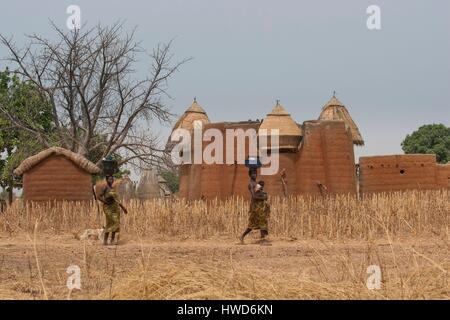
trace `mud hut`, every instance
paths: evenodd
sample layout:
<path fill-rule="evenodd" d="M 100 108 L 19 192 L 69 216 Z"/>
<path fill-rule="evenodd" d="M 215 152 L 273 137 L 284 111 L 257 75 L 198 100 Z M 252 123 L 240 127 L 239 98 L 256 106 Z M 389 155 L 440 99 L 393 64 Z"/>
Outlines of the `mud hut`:
<path fill-rule="evenodd" d="M 14 174 L 18 176 L 23 176 L 23 196 L 25 201 L 42 201 L 57 200 L 80 201 L 87 201 L 92 199 L 92 174 L 96 174 L 101 171 L 97 166 L 82 156 L 63 148 L 56 147 L 52 147 L 26 159 L 15 169 Z"/>
<path fill-rule="evenodd" d="M 168 188 L 165 180 L 159 175 L 157 173 L 155 169 L 147 169 L 143 171 L 140 180 L 137 186 L 137 191 L 136 189 L 137 197 L 141 200 L 148 200 L 154 198 L 166 197 L 170 195 L 170 192 Z"/>
<path fill-rule="evenodd" d="M 352 137 L 354 145 L 364 146 L 364 141 L 357 126 L 353 120 L 345 106 L 337 99 L 335 95 L 333 96 L 322 109 L 321 113 L 318 120 L 342 120 L 350 130 Z"/>

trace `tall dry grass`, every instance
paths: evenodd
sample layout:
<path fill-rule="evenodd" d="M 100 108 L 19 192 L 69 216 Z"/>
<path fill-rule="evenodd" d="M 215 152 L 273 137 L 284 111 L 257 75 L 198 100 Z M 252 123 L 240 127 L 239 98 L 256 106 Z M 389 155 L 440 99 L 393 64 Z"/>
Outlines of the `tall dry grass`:
<path fill-rule="evenodd" d="M 166 200 L 160 199 L 145 202 L 131 201 L 126 204 L 130 213 L 122 216 L 122 232 L 136 241 L 112 249 L 77 241 L 66 236 L 71 232 L 102 226 L 103 213 L 96 203 L 61 203 L 27 204 L 16 203 L 0 215 L 0 234 L 11 240 L 0 254 L 0 299 L 269 299 L 449 299 L 450 191 L 403 192 L 367 196 L 362 199 L 343 195 L 324 198 L 298 197 L 271 199 L 272 209 L 269 226 L 271 237 L 306 241 L 275 242 L 273 247 L 249 246 L 234 246 L 235 242 L 225 241 L 225 246 L 216 244 L 215 237 L 234 238 L 246 227 L 249 203 L 240 198 L 230 199 L 224 202 L 187 201 L 179 199 Z M 82 290 L 69 291 L 65 285 L 67 266 L 74 263 L 82 268 Z M 374 264 L 382 268 L 382 289 L 370 290 L 366 287 L 367 267 Z M 157 241 L 146 241 L 153 237 L 175 241 L 169 246 Z M 211 239 L 208 241 L 188 241 L 182 246 L 178 239 Z M 29 238 L 27 242 L 13 239 L 22 239 L 25 233 Z M 346 241 L 335 241 L 352 239 L 348 245 Z"/>
<path fill-rule="evenodd" d="M 179 300 L 194 299 L 360 299 L 450 299 L 450 292 L 448 272 L 449 262 L 435 266 L 418 262 L 417 257 L 412 254 L 397 256 L 402 264 L 401 270 L 392 266 L 392 256 L 374 249 L 371 253 L 379 256 L 374 260 L 359 260 L 340 253 L 331 261 L 320 261 L 320 254 L 316 253 L 311 256 L 315 266 L 313 271 L 309 271 L 303 266 L 295 270 L 279 270 L 275 272 L 260 266 L 243 266 L 233 260 L 232 255 L 222 262 L 210 262 L 207 258 L 178 261 L 172 261 L 153 255 L 148 256 L 146 262 L 132 272 L 117 280 L 113 288 L 100 291 L 94 298 L 99 299 L 175 299 Z M 382 287 L 377 290 L 369 290 L 366 283 L 368 275 L 366 271 L 367 266 L 374 263 L 383 267 Z"/>
<path fill-rule="evenodd" d="M 372 195 L 359 199 L 351 195 L 340 195 L 324 198 L 302 197 L 276 198 L 271 199 L 271 213 L 269 223 L 270 234 L 276 237 L 292 237 L 304 239 L 369 239 L 388 236 L 417 235 L 447 235 L 450 218 L 450 191 L 415 191 Z M 158 199 L 142 202 L 133 200 L 125 204 L 130 214 L 121 216 L 122 233 L 144 237 L 205 239 L 218 236 L 229 236 L 234 237 L 243 231 L 247 224 L 249 203 L 241 198 L 233 198 L 226 201 L 187 201 L 180 199 Z M 58 203 L 34 203 L 28 204 L 16 203 L 0 215 L 0 231 L 12 233 L 23 231 L 31 232 L 37 220 L 41 231 L 57 234 L 102 226 L 104 220 L 101 206 L 94 203 L 78 203 L 60 202 Z"/>

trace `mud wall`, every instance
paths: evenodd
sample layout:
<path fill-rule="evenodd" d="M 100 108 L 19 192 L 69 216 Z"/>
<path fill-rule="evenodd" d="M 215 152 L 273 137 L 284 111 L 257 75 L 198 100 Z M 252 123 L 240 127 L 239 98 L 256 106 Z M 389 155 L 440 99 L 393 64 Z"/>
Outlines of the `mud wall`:
<path fill-rule="evenodd" d="M 308 121 L 303 124 L 303 137 L 297 152 L 280 152 L 279 172 L 275 175 L 258 177 L 266 182 L 266 191 L 271 195 L 283 195 L 284 191 L 280 175 L 282 169 L 286 171 L 287 189 L 288 195 L 297 195 L 306 194 L 317 195 L 321 194 L 318 182 L 327 187 L 327 192 L 332 194 L 341 193 L 356 194 L 359 180 L 359 192 L 364 193 L 370 193 L 396 191 L 414 189 L 423 190 L 445 188 L 450 188 L 450 164 L 443 165 L 437 164 L 435 155 L 400 155 L 361 157 L 359 163 L 360 169 L 358 178 L 356 174 L 353 145 L 350 134 L 344 123 L 340 121 Z M 223 199 L 234 195 L 248 197 L 248 170 L 243 164 L 233 164 L 213 165 L 203 164 L 199 165 L 184 165 L 180 167 L 180 196 L 190 199 L 212 199 L 216 198 Z M 244 129 L 255 125 L 236 124 L 209 124 L 223 131 L 227 128 L 243 127 Z M 248 154 L 248 145 L 246 145 L 246 157 Z"/>
<path fill-rule="evenodd" d="M 184 198 L 189 198 L 189 181 L 191 165 L 189 164 L 185 164 L 178 167 L 178 173 L 180 178 L 179 183 L 179 192 L 178 190 L 179 197 Z"/>
<path fill-rule="evenodd" d="M 415 189 L 421 190 L 436 189 L 441 187 L 445 187 L 445 176 L 449 174 L 448 165 L 440 167 L 436 164 L 436 155 L 396 155 L 384 156 L 360 157 L 360 189 L 361 193 L 366 193 L 390 191 L 397 191 Z"/>
<path fill-rule="evenodd" d="M 350 134 L 344 123 L 340 121 L 309 121 L 304 123 L 304 136 L 298 156 L 298 160 L 296 164 L 297 190 L 297 194 L 321 194 L 317 183 L 320 183 L 326 187 L 328 193 L 356 193 L 356 177 L 353 145 Z"/>
<path fill-rule="evenodd" d="M 80 201 L 88 201 L 93 198 L 92 183 L 92 179 L 90 174 L 81 169 L 71 161 L 62 155 L 54 155 L 47 158 L 28 171 L 23 174 L 23 193 L 25 201 L 40 201 L 57 200 Z"/>
<path fill-rule="evenodd" d="M 248 196 L 247 186 L 248 180 L 248 169 L 242 164 L 235 163 L 225 164 L 185 164 L 180 166 L 180 196 L 189 199 L 225 199 L 231 196 Z M 255 129 L 257 132 L 260 122 L 247 122 L 225 123 L 204 124 L 203 131 L 211 128 L 218 129 L 224 138 L 226 137 L 226 129 L 241 129 L 245 131 L 249 129 Z M 244 160 L 249 154 L 249 139 L 246 137 L 244 149 Z M 224 163 L 226 159 L 226 145 L 224 140 L 222 150 Z M 237 141 L 235 138 L 235 145 L 233 157 L 237 161 Z M 203 152 L 211 142 L 207 141 L 202 143 Z M 191 149 L 192 159 L 193 161 L 193 149 Z"/>
<path fill-rule="evenodd" d="M 439 164 L 437 165 L 436 180 L 437 186 L 440 188 L 450 188 L 450 163 L 446 164 L 447 165 Z"/>
<path fill-rule="evenodd" d="M 322 127 L 320 122 L 310 121 L 312 122 L 305 122 L 303 128 L 304 136 L 299 150 L 298 159 L 296 165 L 296 171 L 297 190 L 299 194 L 320 194 L 320 190 L 317 184 L 319 182 L 323 184 L 327 183 L 325 158 L 322 146 Z"/>
<path fill-rule="evenodd" d="M 310 194 L 320 194 L 320 190 L 317 184 L 319 182 L 328 188 L 328 193 L 356 193 L 356 181 L 353 145 L 350 134 L 342 121 L 310 121 L 305 123 L 303 130 L 304 134 L 303 141 L 298 150 L 292 150 L 280 152 L 279 157 L 279 169 L 276 175 L 258 175 L 258 180 L 264 180 L 266 184 L 266 191 L 271 195 L 284 195 L 284 190 L 280 174 L 284 169 L 286 173 L 287 189 L 287 195 Z M 180 166 L 180 196 L 189 199 L 224 199 L 231 196 L 239 196 L 248 197 L 248 169 L 242 164 L 188 164 Z M 204 130 L 211 128 L 219 129 L 225 138 L 225 130 L 240 128 L 244 130 L 251 128 L 257 129 L 259 123 L 218 123 L 205 125 Z M 245 158 L 249 153 L 248 140 L 246 140 L 245 149 Z M 235 141 L 234 158 L 236 159 L 237 150 Z M 211 142 L 203 142 L 204 149 Z M 224 142 L 224 156 L 226 155 Z"/>
<path fill-rule="evenodd" d="M 353 143 L 351 134 L 342 121 L 322 121 L 322 141 L 321 145 L 323 149 L 324 162 L 326 173 L 326 185 L 330 193 L 339 194 L 350 193 L 354 194 L 357 190 L 356 169 L 355 164 Z"/>
<path fill-rule="evenodd" d="M 284 191 L 283 184 L 281 178 L 281 172 L 285 169 L 286 176 L 285 180 L 286 184 L 286 189 L 287 195 L 296 195 L 298 191 L 297 190 L 297 180 L 295 175 L 298 156 L 297 152 L 280 152 L 279 155 L 279 164 L 278 173 L 273 175 L 258 175 L 257 181 L 262 180 L 265 182 L 265 188 L 269 195 L 284 195 Z"/>

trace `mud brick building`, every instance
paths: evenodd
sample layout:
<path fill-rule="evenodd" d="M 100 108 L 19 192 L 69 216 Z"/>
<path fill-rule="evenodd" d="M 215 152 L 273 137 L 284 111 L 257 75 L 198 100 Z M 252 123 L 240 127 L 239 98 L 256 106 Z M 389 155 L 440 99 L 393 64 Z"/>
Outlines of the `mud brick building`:
<path fill-rule="evenodd" d="M 319 195 L 325 192 L 329 194 L 352 194 L 414 189 L 437 189 L 450 187 L 450 164 L 444 165 L 437 164 L 435 155 L 402 155 L 367 157 L 361 157 L 359 165 L 355 164 L 354 145 L 361 146 L 364 142 L 359 130 L 346 108 L 334 95 L 323 108 L 317 120 L 304 121 L 301 125 L 294 120 L 279 102 L 263 121 L 249 121 L 212 123 L 204 110 L 195 100 L 175 125 L 173 130 L 180 128 L 191 130 L 197 125 L 204 131 L 211 128 L 218 129 L 225 136 L 226 129 L 256 129 L 260 138 L 263 133 L 261 129 L 279 129 L 279 173 L 257 177 L 266 181 L 266 190 L 271 195 Z M 247 196 L 248 170 L 243 164 L 196 164 L 184 163 L 179 166 L 180 178 L 180 196 L 189 199 L 224 199 L 231 196 Z M 245 157 L 249 155 L 249 144 L 245 141 Z M 203 150 L 211 142 L 203 142 Z M 168 142 L 167 148 L 172 148 L 174 143 Z"/>
<path fill-rule="evenodd" d="M 88 201 L 93 198 L 92 181 L 92 175 L 100 173 L 100 169 L 94 164 L 85 158 L 66 149 L 56 147 L 52 147 L 24 160 L 19 167 L 15 169 L 14 174 L 18 176 L 23 176 L 23 193 L 24 201 L 48 201 L 57 200 L 80 201 Z"/>
<path fill-rule="evenodd" d="M 409 155 L 396 155 L 365 157 L 361 157 L 359 162 L 360 168 L 360 192 L 367 193 L 406 190 L 412 189 L 423 190 L 447 188 L 450 186 L 450 165 L 437 164 L 435 155 L 431 154 L 417 154 Z"/>

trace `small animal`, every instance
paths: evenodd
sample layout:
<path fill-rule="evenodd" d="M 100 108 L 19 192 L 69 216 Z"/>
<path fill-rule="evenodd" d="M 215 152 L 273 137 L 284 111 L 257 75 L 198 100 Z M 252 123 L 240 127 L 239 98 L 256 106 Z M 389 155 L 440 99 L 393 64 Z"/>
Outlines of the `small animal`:
<path fill-rule="evenodd" d="M 79 233 L 75 234 L 75 238 L 79 240 L 99 240 L 103 239 L 104 231 L 104 229 L 102 228 L 100 229 L 88 229 L 84 230 L 80 235 Z"/>

